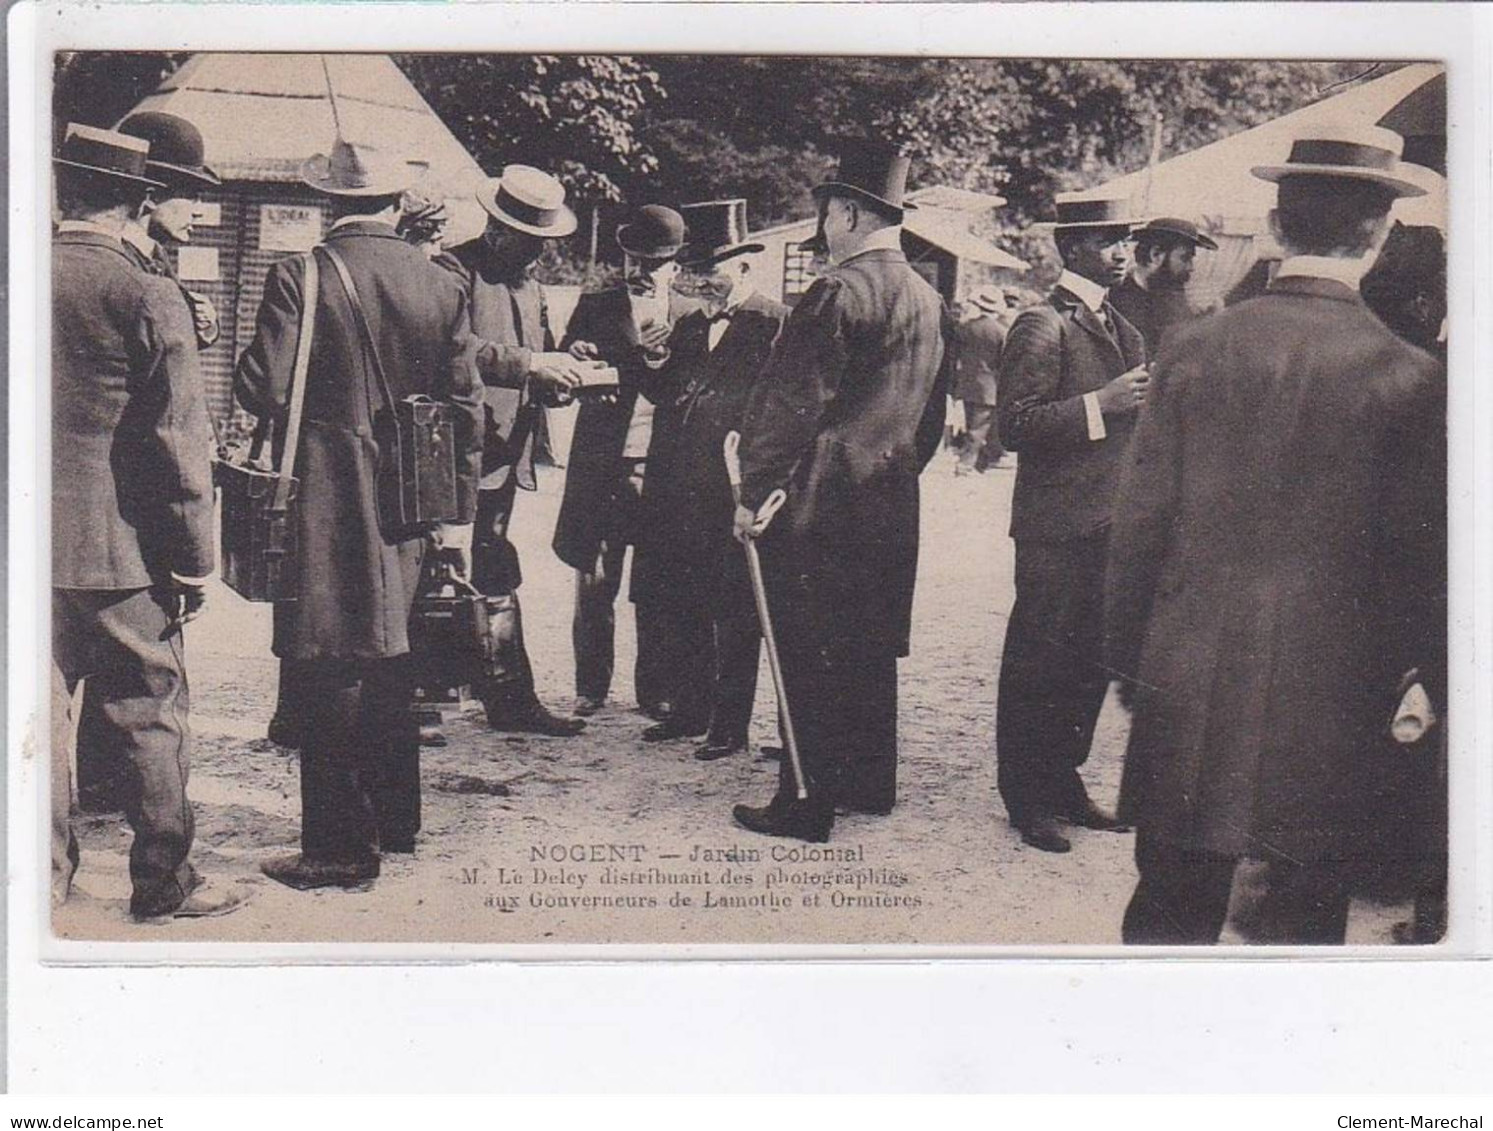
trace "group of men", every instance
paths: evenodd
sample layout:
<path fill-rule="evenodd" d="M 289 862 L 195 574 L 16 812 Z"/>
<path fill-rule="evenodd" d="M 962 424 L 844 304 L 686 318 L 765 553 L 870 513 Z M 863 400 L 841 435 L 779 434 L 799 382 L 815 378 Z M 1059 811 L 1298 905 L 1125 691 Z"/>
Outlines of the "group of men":
<path fill-rule="evenodd" d="M 340 139 L 300 175 L 329 201 L 333 221 L 322 246 L 270 269 L 253 341 L 236 363 L 235 397 L 283 445 L 298 354 L 307 349 L 294 510 L 297 599 L 276 606 L 274 648 L 283 665 L 277 739 L 301 748 L 301 851 L 262 868 L 290 888 L 367 889 L 386 854 L 415 852 L 422 813 L 408 622 L 430 554 L 516 609 L 522 569 L 509 534 L 546 408 L 580 402 L 553 549 L 574 572 L 575 718 L 541 703 L 517 627 L 513 670 L 477 687 L 493 729 L 576 735 L 612 694 L 617 602 L 631 545 L 638 706 L 655 718 L 644 741 L 694 740 L 704 763 L 745 750 L 761 648 L 758 600 L 772 611 L 789 751 L 769 803 L 733 810 L 751 832 L 824 842 L 839 812 L 890 813 L 897 800 L 897 661 L 908 649 L 918 558 L 919 475 L 938 446 L 957 353 L 953 318 L 901 251 L 908 159 L 885 144 L 847 143 L 835 176 L 814 188 L 824 272 L 792 310 L 757 292 L 743 201 L 640 207 L 619 227 L 623 282 L 582 296 L 557 347 L 535 266 L 547 243 L 577 228 L 558 179 L 514 163 L 477 190 L 488 224 L 480 238 L 442 249 L 438 207 L 412 201 L 418 168 Z M 1137 823 L 1140 882 L 1124 922 L 1127 942 L 1211 942 L 1218 937 L 1236 859 L 1261 854 L 1276 862 L 1283 940 L 1341 941 L 1350 838 L 1373 815 L 1352 763 L 1411 685 L 1439 696 L 1444 658 L 1444 375 L 1439 364 L 1386 330 L 1355 293 L 1384 239 L 1394 198 L 1419 191 L 1398 172 L 1399 138 L 1303 138 L 1287 163 L 1257 172 L 1280 185 L 1274 225 L 1286 255 L 1267 294 L 1199 320 L 1181 297 L 1195 254 L 1215 244 L 1188 220 L 1131 221 L 1122 202 L 1060 197 L 1053 232 L 1064 268 L 1049 297 L 1010 322 L 970 426 L 1019 455 L 1011 518 L 1017 574 L 996 702 L 998 786 L 1013 826 L 1038 851 L 1070 851 L 1065 825 L 1109 831 Z M 213 181 L 191 124 L 157 114 L 142 135 L 72 126 L 59 152 L 54 317 L 54 724 L 65 727 L 71 691 L 86 683 L 79 739 L 123 767 L 137 918 L 222 913 L 241 901 L 204 892 L 186 859 L 192 838 L 182 625 L 198 613 L 212 561 L 211 436 L 195 354 L 214 320 L 136 230 Z M 455 427 L 458 501 L 447 523 L 393 530 L 378 510 L 375 406 L 416 393 L 447 404 Z M 1079 774 L 1110 682 L 1135 714 L 1119 817 L 1092 801 Z M 65 741 L 54 776 L 54 891 L 63 899 L 77 858 L 68 823 Z M 722 446 L 738 432 L 740 479 L 728 477 Z M 587 387 L 600 367 L 617 374 L 602 396 Z M 760 593 L 739 543 L 761 554 Z"/>

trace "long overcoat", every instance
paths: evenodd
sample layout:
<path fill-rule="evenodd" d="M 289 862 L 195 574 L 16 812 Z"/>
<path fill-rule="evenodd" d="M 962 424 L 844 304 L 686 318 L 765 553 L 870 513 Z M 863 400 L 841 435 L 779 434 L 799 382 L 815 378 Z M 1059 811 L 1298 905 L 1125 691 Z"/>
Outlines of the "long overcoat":
<path fill-rule="evenodd" d="M 958 324 L 956 331 L 956 378 L 952 394 L 955 399 L 971 404 L 994 406 L 997 402 L 997 392 L 1005 332 L 999 320 L 990 314 L 983 314 Z"/>
<path fill-rule="evenodd" d="M 625 286 L 582 294 L 568 324 L 560 347 L 567 350 L 578 340 L 595 344 L 602 359 L 618 369 L 620 388 L 614 402 L 588 400 L 580 405 L 569 452 L 564 493 L 553 542 L 555 553 L 571 568 L 585 572 L 593 569 L 603 540 L 633 541 L 637 531 L 624 529 L 623 516 L 633 513 L 622 498 L 627 483 L 618 470 L 637 396 L 659 397 L 657 372 L 645 363 Z M 670 319 L 677 331 L 682 315 L 700 304 L 679 294 L 670 294 Z M 655 420 L 653 444 L 663 444 L 668 431 Z M 650 445 L 649 460 L 655 455 Z"/>
<path fill-rule="evenodd" d="M 52 371 L 53 390 L 52 585 L 61 588 L 126 590 L 166 582 L 172 573 L 194 578 L 208 575 L 214 567 L 212 482 L 208 423 L 193 326 L 175 283 L 140 271 L 119 240 L 98 232 L 63 231 L 54 239 Z"/>
<path fill-rule="evenodd" d="M 787 502 L 763 537 L 764 551 L 787 565 L 790 583 L 782 593 L 784 620 L 822 647 L 846 643 L 907 654 L 919 547 L 919 475 L 940 441 L 950 376 L 945 364 L 954 328 L 938 294 L 911 268 L 901 250 L 877 249 L 853 257 L 816 282 L 787 319 L 766 371 L 752 389 L 742 431 L 743 503 L 756 510 L 777 487 L 786 489 Z"/>
<path fill-rule="evenodd" d="M 1385 734 L 1405 670 L 1433 666 L 1445 644 L 1445 381 L 1437 361 L 1394 337 L 1363 305 L 1356 292 L 1336 281 L 1292 276 L 1275 282 L 1266 294 L 1179 329 L 1159 361 L 1122 483 L 1111 535 L 1106 601 L 1108 663 L 1136 680 L 1136 702 L 1122 786 L 1121 810 L 1151 837 L 1228 856 L 1284 856 L 1296 861 L 1363 859 L 1376 821 L 1371 755 Z"/>
<path fill-rule="evenodd" d="M 374 484 L 379 455 L 371 421 L 385 400 L 366 364 L 350 304 L 331 262 L 322 259 L 296 473 L 301 484 L 294 512 L 299 546 L 299 596 L 276 618 L 274 650 L 281 658 L 369 660 L 408 652 L 407 623 L 418 573 L 421 538 L 393 539 L 380 530 Z M 476 374 L 475 348 L 465 296 L 457 281 L 383 223 L 356 221 L 334 227 L 325 243 L 342 257 L 358 291 L 394 400 L 418 393 L 451 403 L 456 417 L 459 521 L 472 521 L 482 443 L 482 389 Z M 235 375 L 235 394 L 248 411 L 275 421 L 277 455 L 288 408 L 288 395 L 305 295 L 304 258 L 297 256 L 276 263 L 267 276 L 254 339 L 240 359 Z"/>

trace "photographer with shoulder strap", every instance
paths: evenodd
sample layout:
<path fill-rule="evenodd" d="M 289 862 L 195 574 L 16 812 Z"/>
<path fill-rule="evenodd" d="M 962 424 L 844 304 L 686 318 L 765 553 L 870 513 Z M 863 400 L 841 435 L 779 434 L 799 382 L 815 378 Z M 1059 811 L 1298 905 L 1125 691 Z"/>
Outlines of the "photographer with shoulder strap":
<path fill-rule="evenodd" d="M 301 768 L 302 820 L 301 853 L 262 865 L 266 875 L 293 888 L 366 888 L 378 876 L 382 852 L 412 852 L 420 822 L 418 739 L 409 710 L 411 682 L 407 625 L 428 542 L 468 569 L 482 439 L 482 392 L 463 289 L 397 233 L 402 191 L 416 178 L 415 166 L 390 160 L 338 138 L 329 156 L 314 157 L 302 168 L 301 180 L 332 199 L 334 222 L 323 246 L 273 266 L 266 281 L 255 338 L 240 360 L 235 377 L 235 395 L 248 411 L 273 422 L 280 474 L 297 480 L 288 512 L 287 600 L 278 594 L 274 652 L 297 666 L 306 716 Z M 316 303 L 309 347 L 299 366 L 306 303 Z"/>

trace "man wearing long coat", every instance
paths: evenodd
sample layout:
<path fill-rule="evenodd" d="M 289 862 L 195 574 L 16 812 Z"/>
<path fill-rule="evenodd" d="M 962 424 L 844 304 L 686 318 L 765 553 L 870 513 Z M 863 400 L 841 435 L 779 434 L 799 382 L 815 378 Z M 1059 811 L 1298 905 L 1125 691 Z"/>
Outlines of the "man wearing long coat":
<path fill-rule="evenodd" d="M 373 418 L 386 404 L 363 345 L 351 301 L 327 252 L 341 257 L 361 301 L 393 400 L 420 393 L 451 405 L 457 431 L 458 526 L 473 521 L 482 441 L 482 391 L 475 368 L 475 341 L 461 286 L 396 232 L 401 191 L 413 176 L 413 167 L 391 164 L 339 139 L 329 160 L 307 162 L 302 180 L 332 197 L 336 218 L 318 257 L 320 278 L 316 295 L 306 295 L 304 257 L 281 260 L 267 276 L 254 339 L 240 359 L 235 376 L 235 395 L 249 412 L 274 421 L 277 450 L 284 433 L 301 313 L 307 301 L 317 303 L 296 469 L 300 487 L 292 510 L 297 540 L 297 597 L 275 621 L 274 653 L 298 662 L 306 712 L 301 771 L 302 854 L 263 865 L 269 877 L 296 888 L 366 886 L 378 875 L 381 852 L 412 851 L 420 823 L 418 738 L 409 709 L 412 690 L 407 627 L 420 569 L 425 536 L 381 525 L 375 482 L 379 456 L 373 437 Z"/>
<path fill-rule="evenodd" d="M 1346 145 L 1340 138 L 1299 140 L 1286 164 L 1255 171 L 1280 185 L 1274 223 L 1287 255 L 1266 293 L 1178 331 L 1159 361 L 1120 492 L 1111 545 L 1105 610 L 1110 664 L 1129 678 L 1134 716 L 1122 787 L 1122 812 L 1137 821 L 1138 886 L 1125 915 L 1124 938 L 1131 943 L 1212 943 L 1222 927 L 1235 862 L 1244 855 L 1268 860 L 1270 881 L 1261 916 L 1273 941 L 1341 944 L 1346 926 L 1349 872 L 1374 851 L 1375 799 L 1367 760 L 1384 738 L 1407 672 L 1438 665 L 1445 615 L 1444 377 L 1436 360 L 1396 338 L 1363 304 L 1356 286 L 1382 238 L 1393 199 L 1418 191 L 1397 174 L 1398 136 L 1375 128 Z"/>
<path fill-rule="evenodd" d="M 814 284 L 787 320 L 769 365 L 750 397 L 741 440 L 742 491 L 736 521 L 739 537 L 761 537 L 769 600 L 779 639 L 788 699 L 806 777 L 807 800 L 800 800 L 786 760 L 775 798 L 765 807 L 736 806 L 734 818 L 751 831 L 815 841 L 828 839 L 837 805 L 862 812 L 887 813 L 896 802 L 897 658 L 907 654 L 918 555 L 919 475 L 940 441 L 948 377 L 944 363 L 953 329 L 940 297 L 909 265 L 899 243 L 908 160 L 879 146 L 847 148 L 836 179 L 816 187 L 821 222 L 835 269 Z M 776 489 L 786 490 L 786 503 L 763 533 L 755 515 Z"/>

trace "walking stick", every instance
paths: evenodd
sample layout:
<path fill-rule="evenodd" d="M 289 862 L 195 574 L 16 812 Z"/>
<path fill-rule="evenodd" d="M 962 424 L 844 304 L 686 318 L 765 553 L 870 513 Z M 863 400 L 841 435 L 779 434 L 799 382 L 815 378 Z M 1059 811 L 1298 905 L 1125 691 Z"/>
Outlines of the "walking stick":
<path fill-rule="evenodd" d="M 757 612 L 766 648 L 782 721 L 785 745 L 799 800 L 806 800 L 808 796 L 805 779 L 791 716 L 776 640 L 769 611 L 758 550 L 754 540 L 746 539 L 744 544 Z M 741 505 L 741 471 L 738 453 L 740 434 L 733 430 L 726 435 L 724 446 L 724 458 L 733 498 L 737 505 Z M 773 491 L 763 503 L 757 514 L 757 520 L 765 526 L 787 499 L 785 492 L 780 488 Z"/>

